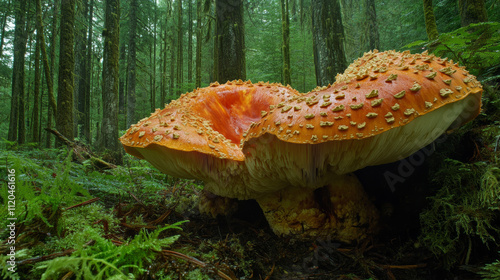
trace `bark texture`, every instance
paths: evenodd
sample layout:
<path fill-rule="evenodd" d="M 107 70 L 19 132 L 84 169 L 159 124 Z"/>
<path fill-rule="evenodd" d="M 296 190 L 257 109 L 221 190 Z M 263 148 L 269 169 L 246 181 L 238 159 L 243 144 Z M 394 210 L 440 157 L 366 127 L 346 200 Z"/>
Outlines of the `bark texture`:
<path fill-rule="evenodd" d="M 137 18 L 136 9 L 137 11 L 137 0 L 131 0 L 130 4 L 129 17 L 129 27 L 128 50 L 128 59 L 127 63 L 128 65 L 127 92 L 127 127 L 131 126 L 132 124 L 136 122 L 135 110 L 136 96 L 136 40 Z"/>
<path fill-rule="evenodd" d="M 177 1 L 177 29 L 177 61 L 176 80 L 177 84 L 176 85 L 177 93 L 178 97 L 182 92 L 183 76 L 183 30 L 182 17 L 183 19 L 182 12 L 182 0 L 178 0 L 180 1 Z"/>
<path fill-rule="evenodd" d="M 42 58 L 44 62 L 44 68 L 48 91 L 48 102 L 50 105 L 47 111 L 47 127 L 52 128 L 56 113 L 57 105 L 54 93 L 53 87 L 54 73 L 56 57 L 55 51 L 56 49 L 56 41 L 57 25 L 59 14 L 59 7 L 58 0 L 53 0 L 53 8 L 51 28 L 50 49 L 50 66 L 45 62 L 49 60 L 43 57 Z M 52 145 L 52 139 L 53 137 L 51 133 L 47 132 L 46 135 L 46 147 L 50 148 Z M 44 51 L 46 45 L 42 44 L 42 55 L 45 56 Z M 39 1 L 40 7 L 39 5 L 40 12 L 36 14 L 40 14 L 40 23 L 41 21 L 41 5 Z M 43 32 L 39 32 L 41 36 Z M 43 31 L 43 28 L 40 29 Z"/>
<path fill-rule="evenodd" d="M 195 86 L 196 88 L 201 87 L 201 59 L 202 37 L 202 23 L 201 25 L 202 17 L 202 0 L 196 0 L 197 8 L 197 17 L 196 38 L 196 61 L 195 66 L 196 70 L 195 77 Z"/>
<path fill-rule="evenodd" d="M 24 95 L 24 83 L 25 73 L 24 68 L 27 38 L 26 29 L 26 1 L 20 0 L 16 6 L 14 38 L 14 59 L 13 64 L 12 87 L 11 109 L 8 136 L 8 141 L 18 141 L 18 143 L 22 144 L 24 139 L 19 139 L 19 123 L 24 124 L 24 120 L 20 120 L 20 116 L 19 111 L 25 109 L 20 106 L 21 102 L 20 100 Z"/>
<path fill-rule="evenodd" d="M 83 138 L 83 131 L 84 121 L 88 116 L 85 115 L 85 101 L 87 79 L 87 50 L 86 52 L 87 44 L 87 33 L 86 27 L 83 23 L 86 21 L 88 12 L 88 0 L 81 0 L 78 4 L 77 13 L 78 23 L 75 32 L 76 45 L 75 48 L 75 89 L 74 93 L 75 119 L 75 137 Z"/>
<path fill-rule="evenodd" d="M 316 81 L 318 86 L 325 86 L 334 82 L 336 74 L 343 72 L 347 65 L 344 48 L 344 32 L 341 15 L 339 0 L 312 0 L 311 5 L 312 15 L 313 43 L 314 61 L 315 65 Z"/>
<path fill-rule="evenodd" d="M 88 21 L 87 44 L 87 51 L 86 55 L 87 59 L 86 81 L 84 107 L 84 116 L 83 134 L 85 139 L 87 139 L 89 144 L 93 143 L 92 142 L 91 133 L 91 118 L 90 114 L 91 112 L 90 108 L 91 92 L 92 64 L 92 46 L 93 14 L 94 0 L 91 0 L 89 7 Z"/>
<path fill-rule="evenodd" d="M 469 24 L 474 23 L 484 22 L 488 21 L 487 13 L 484 0 L 458 0 L 461 22 L 462 27 L 468 26 Z"/>
<path fill-rule="evenodd" d="M 423 0 L 424 13 L 426 28 L 427 35 L 429 40 L 434 40 L 438 38 L 438 32 L 434 14 L 432 0 Z"/>
<path fill-rule="evenodd" d="M 376 11 L 375 0 L 365 0 L 365 8 L 366 32 L 366 36 L 368 40 L 368 48 L 371 50 L 380 48 L 379 36 L 377 20 Z"/>
<path fill-rule="evenodd" d="M 56 129 L 68 139 L 73 140 L 74 136 L 73 123 L 73 106 L 74 102 L 73 98 L 74 88 L 74 35 L 75 9 L 75 0 L 65 0 L 61 2 L 60 44 L 58 85 L 58 89 L 56 119 Z"/>
<path fill-rule="evenodd" d="M 291 85 L 290 57 L 290 26 L 289 15 L 288 0 L 281 0 L 281 10 L 282 20 L 281 18 L 282 26 L 282 44 L 283 66 L 283 74 L 282 72 L 283 77 L 282 81 L 284 85 Z"/>
<path fill-rule="evenodd" d="M 192 41 L 193 35 L 193 26 L 192 13 L 193 15 L 192 8 L 192 0 L 188 0 L 188 48 L 187 65 L 188 75 L 187 80 L 188 78 L 188 83 L 192 83 L 193 81 L 193 73 L 192 69 L 193 63 L 193 39 Z"/>
<path fill-rule="evenodd" d="M 11 0 L 9 0 L 9 1 L 2 17 L 2 24 L 0 36 L 0 58 L 2 57 L 3 53 L 3 48 L 5 35 L 6 33 L 7 19 L 9 16 L 11 8 Z"/>
<path fill-rule="evenodd" d="M 120 17 L 119 0 L 106 0 L 105 17 L 104 45 L 103 60 L 103 70 L 102 74 L 103 80 L 102 89 L 103 111 L 103 116 L 101 128 L 101 147 L 110 153 L 111 156 L 119 165 L 122 161 L 121 150 L 121 146 L 118 139 L 118 95 L 119 73 L 119 21 Z"/>
<path fill-rule="evenodd" d="M 216 0 L 216 41 L 214 61 L 214 70 L 215 68 L 214 78 L 220 82 L 224 83 L 229 80 L 239 79 L 246 80 L 245 40 L 244 35 L 243 0 Z"/>
<path fill-rule="evenodd" d="M 34 90 L 33 114 L 32 129 L 32 137 L 31 141 L 36 143 L 40 143 L 40 121 L 39 117 L 40 111 L 40 96 L 41 80 L 40 57 L 40 41 L 37 40 L 36 44 L 35 55 L 35 62 Z"/>

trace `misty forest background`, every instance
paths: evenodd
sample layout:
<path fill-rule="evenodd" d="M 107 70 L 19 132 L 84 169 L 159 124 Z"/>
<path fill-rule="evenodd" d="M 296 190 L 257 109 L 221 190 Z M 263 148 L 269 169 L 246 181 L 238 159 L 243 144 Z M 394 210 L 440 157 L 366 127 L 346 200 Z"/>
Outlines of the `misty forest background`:
<path fill-rule="evenodd" d="M 336 73 L 342 72 L 353 60 L 370 50 L 406 49 L 405 45 L 420 40 L 436 39 L 438 35 L 475 23 L 488 21 L 493 22 L 500 20 L 500 1 L 441 0 L 437 1 L 391 0 L 384 1 L 374 0 L 270 0 L 266 1 L 220 0 L 104 0 L 28 0 L 0 0 L 0 139 L 6 139 L 11 144 L 35 143 L 41 147 L 51 147 L 55 145 L 53 136 L 45 128 L 54 128 L 70 140 L 77 139 L 100 151 L 108 151 L 110 161 L 121 163 L 121 149 L 118 138 L 129 126 L 182 94 L 215 81 L 223 82 L 234 79 L 277 82 L 290 85 L 302 92 L 333 82 Z M 429 46 L 412 49 L 421 52 Z"/>

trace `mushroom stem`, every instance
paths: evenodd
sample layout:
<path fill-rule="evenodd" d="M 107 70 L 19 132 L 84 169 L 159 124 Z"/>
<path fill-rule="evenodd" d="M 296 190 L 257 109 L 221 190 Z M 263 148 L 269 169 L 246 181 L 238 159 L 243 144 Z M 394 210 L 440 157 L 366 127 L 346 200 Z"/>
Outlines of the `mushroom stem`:
<path fill-rule="evenodd" d="M 219 196 L 210 192 L 204 189 L 200 194 L 199 203 L 198 205 L 200 213 L 216 218 L 219 215 L 224 216 L 228 216 L 232 214 L 237 210 L 238 206 L 238 201 L 237 199 Z"/>
<path fill-rule="evenodd" d="M 361 184 L 354 174 L 340 175 L 337 180 L 326 186 L 315 190 L 304 188 L 291 188 L 283 190 L 258 198 L 257 201 L 261 207 L 273 231 L 278 235 L 293 235 L 303 238 L 329 238 L 348 243 L 366 238 L 377 231 L 377 225 L 379 216 L 378 211 L 369 199 Z"/>

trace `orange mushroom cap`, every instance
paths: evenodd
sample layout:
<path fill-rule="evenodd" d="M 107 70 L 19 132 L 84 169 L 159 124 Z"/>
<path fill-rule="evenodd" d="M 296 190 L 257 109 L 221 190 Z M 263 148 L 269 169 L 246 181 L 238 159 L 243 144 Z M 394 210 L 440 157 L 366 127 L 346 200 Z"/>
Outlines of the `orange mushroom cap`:
<path fill-rule="evenodd" d="M 315 188 L 322 186 L 336 174 L 345 174 L 367 166 L 397 161 L 410 155 L 433 141 L 452 126 L 458 126 L 469 121 L 480 113 L 482 87 L 478 81 L 462 67 L 452 62 L 426 53 L 420 54 L 401 53 L 392 51 L 382 52 L 368 52 L 350 65 L 344 73 L 338 76 L 336 81 L 333 85 L 317 88 L 303 96 L 293 96 L 288 100 L 277 105 L 276 110 L 249 128 L 242 148 L 244 152 L 252 155 L 246 159 L 251 173 L 267 178 L 275 178 L 268 183 L 279 186 L 283 180 L 295 186 L 307 186 Z"/>
<path fill-rule="evenodd" d="M 288 99 L 298 94 L 295 90 L 278 84 L 262 83 L 253 84 L 239 80 L 220 85 L 216 83 L 183 95 L 178 99 L 165 106 L 162 110 L 158 109 L 148 118 L 143 119 L 129 129 L 120 139 L 127 153 L 142 159 L 146 159 L 162 172 L 176 177 L 200 179 L 209 182 L 217 182 L 223 189 L 225 185 L 232 185 L 245 172 L 244 161 L 245 157 L 239 145 L 244 133 L 251 124 L 259 120 L 273 110 L 273 105 Z M 248 197 L 251 191 L 242 186 L 233 190 L 228 187 L 222 190 L 211 190 L 217 194 L 232 197 Z"/>

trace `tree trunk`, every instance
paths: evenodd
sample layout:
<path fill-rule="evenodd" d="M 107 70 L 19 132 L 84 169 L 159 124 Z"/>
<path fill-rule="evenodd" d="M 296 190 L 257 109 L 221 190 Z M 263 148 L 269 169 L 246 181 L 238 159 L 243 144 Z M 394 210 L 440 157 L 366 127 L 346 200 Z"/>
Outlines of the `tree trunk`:
<path fill-rule="evenodd" d="M 192 83 L 193 81 L 193 75 L 192 71 L 193 61 L 192 59 L 193 55 L 193 39 L 192 41 L 193 33 L 192 10 L 192 0 L 188 0 L 188 54 L 187 59 L 188 59 L 187 63 L 188 71 L 188 83 Z"/>
<path fill-rule="evenodd" d="M 75 133 L 75 137 L 82 137 L 83 131 L 84 120 L 87 116 L 85 114 L 85 100 L 87 77 L 87 50 L 86 52 L 87 44 L 86 39 L 87 37 L 85 24 L 78 24 L 79 28 L 75 31 L 75 40 L 76 44 L 75 49 L 75 79 L 74 104 L 75 108 L 74 112 L 75 124 L 74 129 Z M 84 23 L 88 16 L 88 0 L 83 0 L 77 3 L 77 13 L 78 21 Z"/>
<path fill-rule="evenodd" d="M 311 4 L 312 16 L 313 49 L 317 86 L 325 86 L 334 82 L 336 74 L 343 72 L 347 65 L 344 48 L 344 33 L 341 15 L 340 6 L 338 0 L 312 0 Z"/>
<path fill-rule="evenodd" d="M 437 39 L 439 35 L 438 32 L 434 14 L 432 0 L 423 0 L 424 14 L 426 29 L 427 34 L 429 40 L 433 40 Z"/>
<path fill-rule="evenodd" d="M 86 53 L 87 61 L 87 70 L 85 74 L 86 75 L 85 82 L 86 80 L 85 86 L 84 113 L 84 117 L 83 130 L 84 138 L 87 139 L 89 146 L 92 142 L 91 131 L 91 118 L 90 111 L 91 113 L 90 106 L 91 95 L 92 61 L 92 46 L 93 18 L 93 14 L 94 0 L 91 0 L 89 7 L 90 7 L 88 17 L 88 23 L 87 46 L 87 55 Z"/>
<path fill-rule="evenodd" d="M 289 24 L 290 26 L 289 17 L 288 0 L 281 0 L 281 11 L 282 19 L 281 17 L 282 27 L 282 44 L 283 66 L 283 77 L 282 81 L 284 85 L 291 85 L 290 66 L 290 31 Z"/>
<path fill-rule="evenodd" d="M 195 87 L 197 88 L 201 87 L 201 62 L 202 40 L 202 23 L 201 25 L 202 17 L 202 0 L 196 0 L 197 8 L 197 17 L 196 38 L 196 62 L 195 66 L 196 70 L 195 77 Z"/>
<path fill-rule="evenodd" d="M 245 48 L 244 29 L 243 0 L 216 0 L 216 34 L 215 38 L 216 42 L 214 61 L 216 72 L 214 73 L 215 79 L 222 83 L 231 80 L 239 79 L 246 80 L 246 71 Z"/>
<path fill-rule="evenodd" d="M 120 165 L 122 160 L 118 138 L 118 95 L 119 73 L 119 23 L 120 17 L 119 0 L 106 0 L 105 16 L 104 48 L 103 53 L 102 90 L 103 112 L 101 131 L 101 147 L 109 152 L 111 157 Z"/>
<path fill-rule="evenodd" d="M 368 46 L 370 50 L 376 49 L 380 48 L 379 36 L 375 4 L 375 0 L 365 0 L 365 14 L 366 36 L 368 39 Z"/>
<path fill-rule="evenodd" d="M 40 63 L 40 53 L 41 45 L 38 39 L 36 43 L 35 56 L 35 64 L 34 91 L 33 114 L 32 138 L 32 142 L 39 143 L 40 141 L 40 128 L 39 123 L 40 101 L 41 75 Z"/>
<path fill-rule="evenodd" d="M 7 23 L 7 19 L 11 10 L 11 0 L 9 0 L 9 1 L 3 15 L 2 22 L 1 32 L 0 37 L 0 58 L 2 57 L 3 53 L 3 47 L 6 30 Z"/>
<path fill-rule="evenodd" d="M 126 62 L 126 40 L 121 40 L 120 47 L 120 69 L 119 90 L 119 113 L 121 114 L 125 113 L 125 92 L 126 72 L 127 74 L 126 67 L 127 67 Z"/>
<path fill-rule="evenodd" d="M 73 110 L 74 72 L 74 34 L 75 12 L 75 0 L 65 0 L 61 2 L 60 44 L 58 90 L 57 102 L 56 121 L 56 129 L 68 139 L 73 140 L 74 136 L 73 123 Z"/>
<path fill-rule="evenodd" d="M 177 10 L 178 19 L 177 20 L 177 69 L 176 73 L 177 91 L 177 96 L 178 96 L 182 93 L 183 75 L 183 42 L 182 9 L 182 0 L 180 0 L 176 2 L 178 3 Z"/>
<path fill-rule="evenodd" d="M 160 101 L 160 109 L 164 106 L 166 98 L 167 78 L 167 73 L 166 75 L 167 69 L 167 42 L 166 38 L 167 34 L 166 30 L 167 30 L 166 24 L 163 31 L 162 45 L 162 49 L 161 54 L 162 58 L 161 73 L 161 80 Z"/>
<path fill-rule="evenodd" d="M 131 126 L 136 120 L 135 112 L 136 94 L 135 92 L 136 88 L 136 40 L 137 18 L 136 12 L 137 8 L 137 0 L 131 0 L 130 4 L 129 17 L 129 27 L 128 50 L 128 63 L 127 94 L 127 127 Z"/>
<path fill-rule="evenodd" d="M 11 107 L 9 128 L 7 140 L 12 141 L 18 141 L 20 145 L 24 142 L 19 139 L 19 126 L 20 113 L 19 115 L 20 107 L 20 100 L 24 94 L 24 79 L 25 73 L 24 68 L 27 38 L 26 27 L 26 1 L 19 1 L 19 5 L 16 9 L 15 19 L 14 42 L 14 56 L 12 82 L 12 92 Z"/>
<path fill-rule="evenodd" d="M 488 21 L 487 13 L 484 0 L 458 0 L 459 12 L 460 10 L 461 26 L 463 27 L 467 26 L 472 23 L 484 22 Z"/>
<path fill-rule="evenodd" d="M 49 101 L 53 113 L 55 114 L 57 106 L 56 101 L 53 90 L 53 72 L 50 70 L 54 68 L 55 55 L 55 35 L 53 35 L 54 40 L 52 42 L 54 44 L 51 48 L 51 53 L 52 65 L 49 65 L 48 57 L 45 45 L 45 39 L 43 26 L 42 15 L 41 0 L 36 0 L 36 20 L 37 36 L 37 40 L 40 41 L 41 50 L 44 69 L 48 91 Z M 56 17 L 53 18 L 53 24 L 56 25 L 57 21 Z M 53 8 L 57 11 L 58 10 L 57 6 Z M 52 31 L 56 30 L 54 27 Z"/>
<path fill-rule="evenodd" d="M 42 53 L 43 57 L 45 74 L 47 86 L 48 94 L 48 102 L 50 105 L 47 111 L 47 127 L 52 129 L 53 123 L 53 118 L 55 118 L 56 113 L 57 105 L 54 93 L 53 86 L 55 67 L 56 56 L 55 52 L 56 48 L 56 44 L 57 22 L 59 14 L 59 7 L 58 0 L 53 0 L 53 8 L 51 29 L 50 58 L 50 66 L 46 65 L 46 60 L 48 63 L 48 58 L 45 58 L 46 54 L 44 54 L 45 44 L 42 44 Z M 46 137 L 46 147 L 49 148 L 52 146 L 52 134 L 47 132 Z M 37 0 L 39 9 L 39 20 L 41 23 L 41 4 L 39 0 Z M 42 27 L 41 30 L 42 32 L 36 32 L 41 34 L 42 36 L 43 29 Z M 41 39 L 44 40 L 44 35 Z"/>
<path fill-rule="evenodd" d="M 171 39 L 170 68 L 170 75 L 169 94 L 168 98 L 169 102 L 173 98 L 175 86 L 175 72 L 176 50 L 175 37 L 176 36 L 172 35 Z"/>
<path fill-rule="evenodd" d="M 153 57 L 152 74 L 151 103 L 151 112 L 154 112 L 156 108 L 156 61 L 157 35 L 157 5 L 156 0 L 154 2 L 154 18 L 153 39 L 153 51 L 152 53 Z"/>

